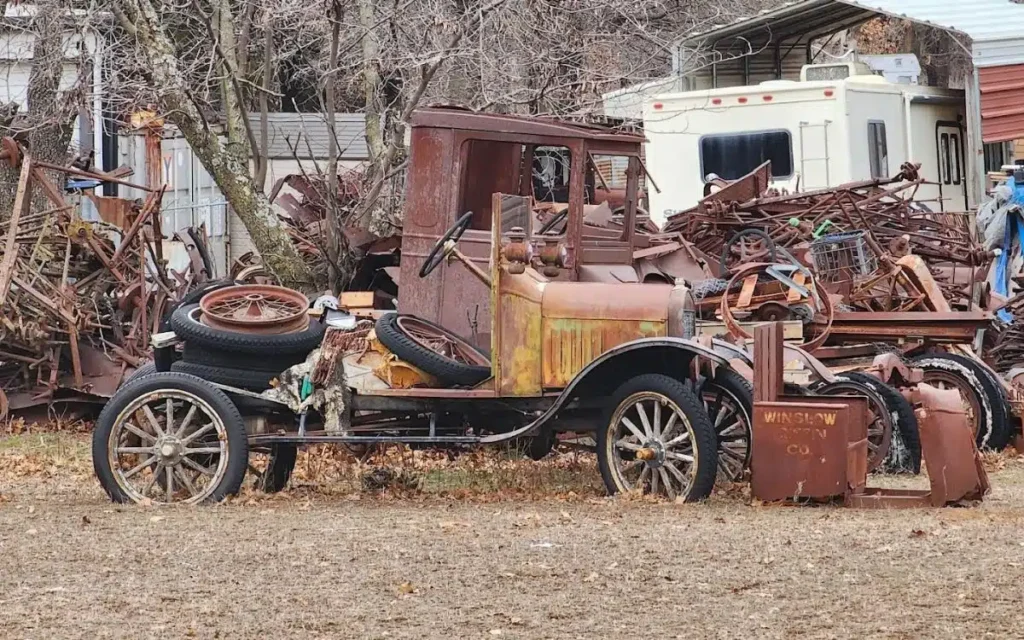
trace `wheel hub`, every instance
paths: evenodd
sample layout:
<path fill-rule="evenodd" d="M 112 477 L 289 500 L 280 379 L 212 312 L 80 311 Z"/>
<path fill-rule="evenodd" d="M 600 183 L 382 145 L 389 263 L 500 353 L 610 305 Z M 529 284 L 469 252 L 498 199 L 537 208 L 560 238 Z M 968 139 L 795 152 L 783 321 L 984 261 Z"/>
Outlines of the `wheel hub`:
<path fill-rule="evenodd" d="M 658 439 L 650 439 L 645 442 L 636 454 L 636 458 L 643 461 L 649 466 L 653 468 L 657 468 L 663 465 L 665 460 L 665 447 Z"/>
<path fill-rule="evenodd" d="M 162 464 L 167 465 L 176 465 L 181 459 L 184 453 L 185 448 L 180 439 L 173 436 L 164 436 L 157 439 L 155 446 L 155 451 Z"/>

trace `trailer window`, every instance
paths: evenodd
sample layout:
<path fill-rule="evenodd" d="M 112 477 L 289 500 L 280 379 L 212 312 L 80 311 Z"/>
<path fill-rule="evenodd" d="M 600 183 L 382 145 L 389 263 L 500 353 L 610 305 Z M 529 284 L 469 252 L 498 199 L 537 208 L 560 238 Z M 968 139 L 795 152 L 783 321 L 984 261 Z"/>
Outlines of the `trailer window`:
<path fill-rule="evenodd" d="M 733 180 L 740 178 L 767 161 L 771 161 L 772 177 L 783 178 L 790 177 L 793 173 L 792 148 L 790 132 L 776 130 L 738 134 L 705 136 L 700 141 L 701 177 L 705 179 L 708 174 L 713 173 L 724 179 Z"/>
<path fill-rule="evenodd" d="M 889 177 L 887 146 L 885 123 L 878 121 L 868 122 L 868 135 L 869 151 L 870 173 L 872 179 L 886 178 Z"/>
<path fill-rule="evenodd" d="M 961 155 L 960 151 L 959 136 L 955 134 L 950 134 L 950 146 L 949 155 L 950 153 L 951 178 L 952 184 L 957 185 L 961 184 L 961 170 L 960 161 Z"/>
<path fill-rule="evenodd" d="M 940 146 L 939 150 L 940 164 L 940 178 L 942 183 L 947 185 L 951 184 L 950 150 L 949 133 L 942 133 L 940 136 Z"/>

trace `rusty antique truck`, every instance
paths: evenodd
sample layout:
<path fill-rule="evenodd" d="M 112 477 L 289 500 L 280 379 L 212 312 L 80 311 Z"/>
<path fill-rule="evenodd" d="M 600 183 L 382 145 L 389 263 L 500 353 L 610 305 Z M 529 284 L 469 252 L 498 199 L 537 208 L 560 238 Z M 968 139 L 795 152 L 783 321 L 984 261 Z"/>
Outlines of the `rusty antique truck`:
<path fill-rule="evenodd" d="M 739 477 L 749 462 L 751 387 L 722 354 L 687 338 L 693 323 L 692 301 L 685 285 L 579 282 L 568 280 L 567 251 L 540 258 L 519 223 L 526 197 L 494 193 L 485 206 L 490 218 L 486 256 L 469 257 L 458 247 L 479 219 L 474 211 L 461 215 L 424 253 L 411 277 L 426 281 L 453 258 L 486 290 L 489 352 L 428 320 L 407 313 L 382 315 L 372 327 L 361 325 L 343 311 L 329 312 L 300 330 L 297 324 L 309 305 L 272 287 L 236 286 L 203 297 L 206 304 L 179 307 L 170 321 L 175 333 L 154 336 L 154 345 L 184 340 L 186 349 L 223 350 L 228 343 L 237 359 L 259 341 L 295 344 L 305 332 L 320 332 L 321 346 L 302 362 L 281 373 L 277 386 L 261 394 L 237 381 L 213 381 L 177 371 L 150 373 L 125 384 L 104 408 L 94 432 L 93 449 L 97 476 L 112 499 L 122 501 L 196 502 L 221 498 L 240 489 L 250 449 L 272 453 L 264 488 L 282 488 L 294 464 L 296 446 L 317 443 L 364 444 L 393 442 L 469 446 L 551 436 L 553 428 L 595 431 L 599 465 L 608 491 L 644 490 L 687 501 L 707 498 L 721 469 L 730 477 Z M 255 339 L 250 334 L 228 332 L 225 328 L 238 324 L 237 309 L 244 308 L 244 325 L 253 331 L 272 310 L 267 326 L 285 323 L 295 332 Z M 427 375 L 428 385 L 402 385 L 396 367 L 411 364 Z M 300 397 L 313 398 L 311 403 L 290 401 Z M 372 350 L 377 361 L 364 360 Z M 310 384 L 309 395 L 297 390 Z"/>

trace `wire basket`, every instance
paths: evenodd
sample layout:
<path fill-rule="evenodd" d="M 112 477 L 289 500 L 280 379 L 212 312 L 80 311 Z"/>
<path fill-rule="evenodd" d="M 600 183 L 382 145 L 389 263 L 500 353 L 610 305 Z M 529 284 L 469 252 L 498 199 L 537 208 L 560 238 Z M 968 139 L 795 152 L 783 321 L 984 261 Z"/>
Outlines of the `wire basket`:
<path fill-rule="evenodd" d="M 813 259 L 817 276 L 827 282 L 841 282 L 871 275 L 877 268 L 877 258 L 867 244 L 864 231 L 849 231 L 824 236 L 813 241 L 810 246 L 811 255 Z"/>

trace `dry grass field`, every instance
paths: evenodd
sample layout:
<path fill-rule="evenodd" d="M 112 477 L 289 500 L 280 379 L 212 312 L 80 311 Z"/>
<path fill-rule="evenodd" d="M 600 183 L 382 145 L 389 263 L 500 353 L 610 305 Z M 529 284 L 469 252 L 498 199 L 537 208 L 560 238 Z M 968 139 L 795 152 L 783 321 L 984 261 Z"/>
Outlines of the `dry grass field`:
<path fill-rule="evenodd" d="M 738 487 L 698 506 L 603 496 L 592 457 L 567 452 L 539 464 L 493 452 L 458 457 L 394 450 L 373 461 L 408 473 L 419 487 L 369 491 L 359 479 L 366 468 L 346 455 L 315 451 L 302 456 L 292 489 L 273 497 L 249 491 L 223 505 L 180 508 L 124 506 L 110 504 L 92 475 L 87 433 L 0 435 L 0 637 L 5 638 L 567 638 L 1018 638 L 1024 555 L 1024 459 L 1002 456 L 988 459 L 994 491 L 981 507 L 934 510 L 879 511 L 754 506 Z"/>

